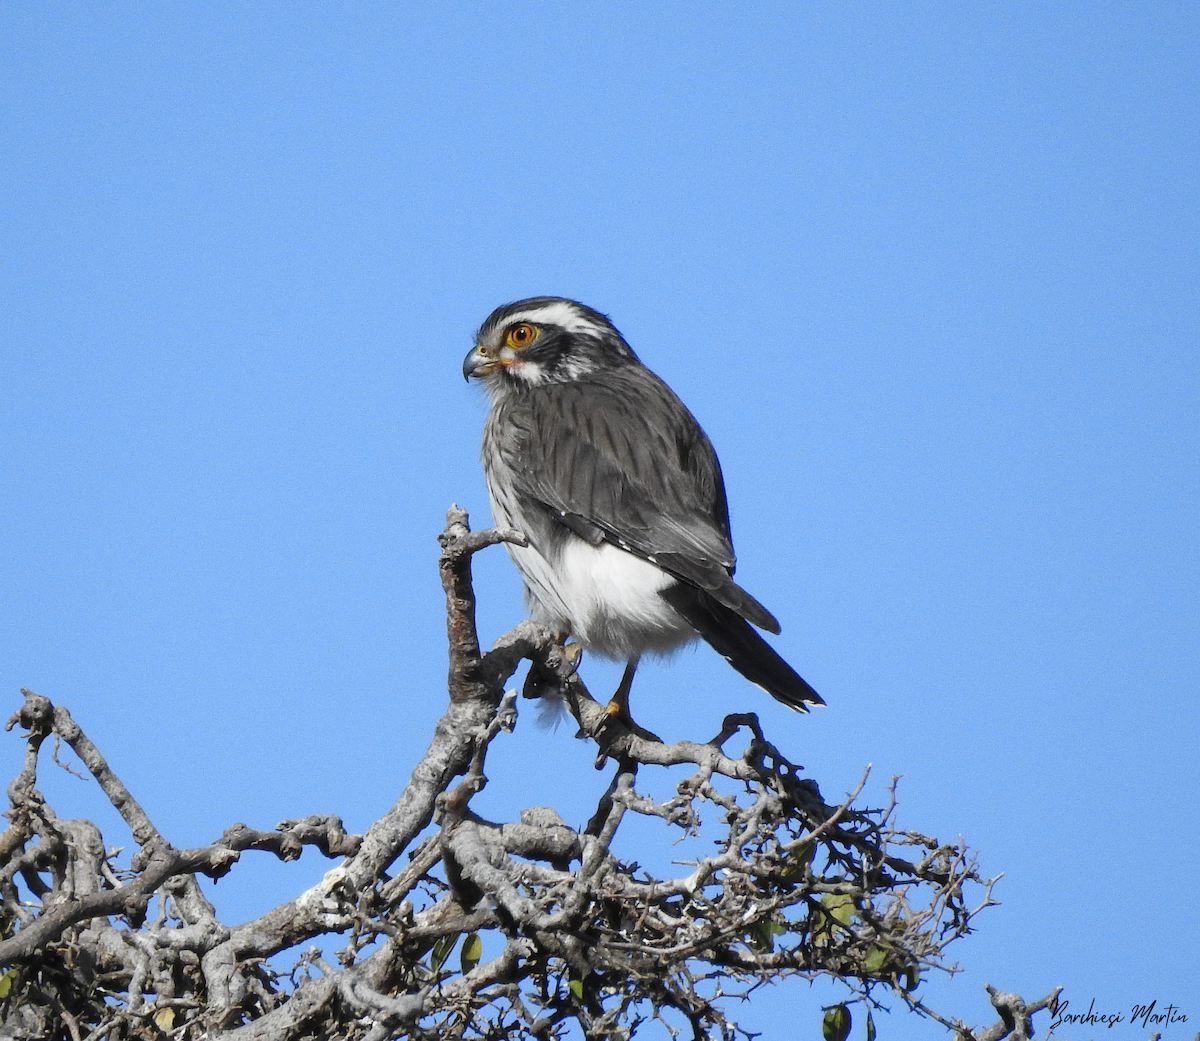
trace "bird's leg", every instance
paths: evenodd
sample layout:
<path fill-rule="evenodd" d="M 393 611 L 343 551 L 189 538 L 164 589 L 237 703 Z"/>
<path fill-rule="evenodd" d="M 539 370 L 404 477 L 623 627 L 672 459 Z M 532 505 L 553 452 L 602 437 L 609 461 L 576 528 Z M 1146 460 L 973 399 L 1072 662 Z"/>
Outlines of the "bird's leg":
<path fill-rule="evenodd" d="M 604 731 L 613 719 L 619 719 L 628 729 L 641 738 L 661 743 L 661 738 L 637 724 L 633 719 L 629 710 L 629 697 L 634 676 L 640 659 L 640 655 L 634 655 L 628 661 L 617 689 L 605 708 L 605 717 L 600 727 L 600 732 Z"/>
<path fill-rule="evenodd" d="M 641 656 L 636 654 L 628 660 L 617 689 L 608 703 L 605 710 L 609 716 L 617 716 L 628 724 L 632 724 L 632 718 L 629 712 L 629 697 L 634 676 Z"/>

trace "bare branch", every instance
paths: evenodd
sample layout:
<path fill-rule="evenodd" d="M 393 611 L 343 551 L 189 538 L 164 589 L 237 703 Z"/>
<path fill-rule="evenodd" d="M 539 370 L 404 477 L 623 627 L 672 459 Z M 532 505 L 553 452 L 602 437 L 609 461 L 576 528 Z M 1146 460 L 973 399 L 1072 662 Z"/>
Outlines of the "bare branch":
<path fill-rule="evenodd" d="M 24 765 L 9 787 L 9 826 L 0 836 L 0 963 L 8 966 L 0 1009 L 5 1037 L 56 1041 L 151 1036 L 267 1041 L 406 1038 L 555 1039 L 577 1030 L 588 1038 L 629 1038 L 651 1023 L 673 1037 L 685 1023 L 695 1038 L 750 1038 L 726 1012 L 766 982 L 825 975 L 843 983 L 849 999 L 875 1005 L 887 996 L 975 1041 L 1032 1038 L 1031 1017 L 1058 995 L 1030 1004 L 988 988 L 1000 1022 L 979 1032 L 926 1007 L 911 993 L 917 979 L 932 971 L 954 971 L 945 951 L 994 900 L 968 849 L 897 826 L 894 784 L 882 809 L 860 805 L 868 773 L 845 798 L 828 804 L 816 783 L 767 739 L 755 714 L 732 714 L 712 740 L 663 743 L 612 718 L 592 698 L 554 633 L 524 621 L 482 653 L 476 629 L 470 558 L 486 546 L 525 541 L 519 531 L 470 531 L 466 512 L 452 506 L 440 539 L 439 569 L 446 597 L 449 656 L 447 709 L 393 806 L 361 836 L 347 835 L 337 816 L 300 816 L 266 831 L 235 823 L 209 846 L 179 851 L 167 842 L 66 710 L 31 692 L 8 724 L 26 729 Z M 597 747 L 597 766 L 617 764 L 584 829 L 571 828 L 549 807 L 529 807 L 513 822 L 488 821 L 471 806 L 487 780 L 487 752 L 517 721 L 516 693 L 504 689 L 524 661 L 533 672 L 525 692 L 561 697 Z M 318 884 L 251 921 L 227 926 L 199 888 L 197 874 L 220 877 L 248 850 L 293 861 L 307 845 L 341 861 Z M 59 819 L 35 789 L 39 751 L 50 736 L 67 740 L 128 825 L 138 847 L 127 864 L 107 852 L 95 824 Z M 692 857 L 654 875 L 629 860 L 622 828 L 632 816 L 653 818 L 672 837 L 690 837 Z M 341 935 L 336 960 L 316 946 L 297 954 L 290 975 L 272 969 L 282 952 Z M 672 767 L 673 794 L 653 796 L 641 779 Z"/>

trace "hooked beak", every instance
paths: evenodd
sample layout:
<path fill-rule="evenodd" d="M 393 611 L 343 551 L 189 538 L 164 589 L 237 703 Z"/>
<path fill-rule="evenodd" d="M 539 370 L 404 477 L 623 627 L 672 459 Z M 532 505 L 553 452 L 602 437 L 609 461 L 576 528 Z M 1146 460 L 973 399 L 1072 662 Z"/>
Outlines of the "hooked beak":
<path fill-rule="evenodd" d="M 466 356 L 463 363 L 463 377 L 468 380 L 472 377 L 483 377 L 490 373 L 497 363 L 495 358 L 485 356 L 476 345 Z"/>

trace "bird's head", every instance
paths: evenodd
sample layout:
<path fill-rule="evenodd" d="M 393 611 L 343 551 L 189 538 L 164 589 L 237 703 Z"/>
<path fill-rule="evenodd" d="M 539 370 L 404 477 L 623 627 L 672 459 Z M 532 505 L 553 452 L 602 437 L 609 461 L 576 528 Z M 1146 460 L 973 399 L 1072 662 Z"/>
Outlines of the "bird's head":
<path fill-rule="evenodd" d="M 493 311 L 477 333 L 475 345 L 463 361 L 463 376 L 481 378 L 493 394 L 551 382 L 569 382 L 599 370 L 638 362 L 632 350 L 606 316 L 578 302 L 556 297 L 536 297 L 504 305 Z"/>

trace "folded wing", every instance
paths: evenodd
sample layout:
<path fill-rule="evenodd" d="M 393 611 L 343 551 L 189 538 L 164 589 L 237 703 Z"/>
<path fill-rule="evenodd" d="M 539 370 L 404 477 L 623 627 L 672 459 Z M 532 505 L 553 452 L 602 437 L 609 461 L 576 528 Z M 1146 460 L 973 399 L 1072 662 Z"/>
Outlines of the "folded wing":
<path fill-rule="evenodd" d="M 742 619 L 776 634 L 781 628 L 771 613 L 731 579 L 735 566 L 723 480 L 715 452 L 696 420 L 668 387 L 644 368 L 607 370 L 579 380 L 535 386 L 503 403 L 505 439 L 498 447 L 517 483 L 516 493 L 552 511 L 571 531 L 595 545 L 604 540 L 654 563 L 683 582 L 702 590 Z"/>

